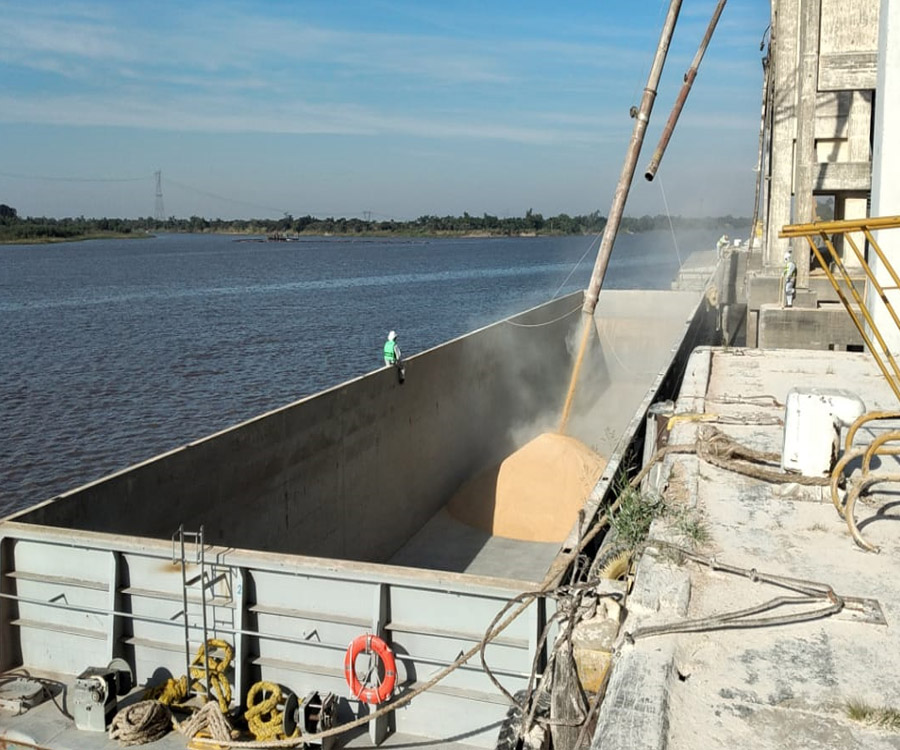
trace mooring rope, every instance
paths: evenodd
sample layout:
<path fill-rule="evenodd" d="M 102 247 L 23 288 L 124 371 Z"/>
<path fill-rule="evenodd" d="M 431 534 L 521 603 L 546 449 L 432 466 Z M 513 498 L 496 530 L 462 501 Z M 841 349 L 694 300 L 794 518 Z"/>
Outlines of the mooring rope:
<path fill-rule="evenodd" d="M 114 716 L 108 731 L 109 738 L 117 741 L 124 746 L 138 745 L 153 742 L 167 734 L 172 727 L 172 716 L 168 707 L 156 700 L 145 700 L 130 705 L 122 709 Z"/>

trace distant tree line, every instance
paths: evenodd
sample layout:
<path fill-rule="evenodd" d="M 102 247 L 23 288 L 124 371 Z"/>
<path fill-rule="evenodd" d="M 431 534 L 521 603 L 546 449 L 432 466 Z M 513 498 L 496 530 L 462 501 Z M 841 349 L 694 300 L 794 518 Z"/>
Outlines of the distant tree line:
<path fill-rule="evenodd" d="M 209 220 L 198 216 L 182 219 L 171 217 L 165 220 L 157 220 L 149 217 L 133 219 L 77 217 L 73 218 L 19 217 L 16 209 L 0 203 L 0 242 L 37 241 L 105 236 L 137 235 L 165 232 L 259 234 L 270 236 L 302 235 L 427 236 L 454 236 L 477 235 L 501 236 L 544 235 L 584 235 L 600 233 L 608 220 L 598 212 L 573 216 L 564 213 L 547 218 L 529 209 L 523 217 L 473 216 L 466 212 L 461 216 L 424 215 L 412 221 L 374 221 L 355 218 L 320 218 L 308 215 L 297 218 L 287 215 L 281 219 Z M 699 218 L 658 215 L 622 218 L 620 229 L 625 232 L 640 232 L 670 228 L 670 223 L 677 228 L 733 229 L 749 225 L 751 219 L 731 216 Z"/>

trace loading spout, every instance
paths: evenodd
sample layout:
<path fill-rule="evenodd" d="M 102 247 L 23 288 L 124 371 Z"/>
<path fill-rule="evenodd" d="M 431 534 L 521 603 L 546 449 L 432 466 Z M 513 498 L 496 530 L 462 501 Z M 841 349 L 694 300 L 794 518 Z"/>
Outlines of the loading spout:
<path fill-rule="evenodd" d="M 670 43 L 681 7 L 681 0 L 671 0 L 654 59 L 643 94 L 640 105 L 636 112 L 634 129 L 617 186 L 590 282 L 583 306 L 583 312 L 588 316 L 593 316 L 598 301 L 601 288 L 634 174 L 636 163 L 639 157 L 646 129 L 657 93 L 657 89 Z"/>
<path fill-rule="evenodd" d="M 594 313 L 620 223 L 656 95 L 668 50 L 683 0 L 670 0 L 669 6 L 645 89 L 638 110 L 632 112 L 635 122 L 631 139 L 617 186 L 589 285 L 586 291 L 582 309 L 582 328 L 580 344 L 570 380 L 558 429 L 559 433 L 564 434 L 571 411 L 579 375 L 590 338 Z"/>
<path fill-rule="evenodd" d="M 719 0 L 705 34 L 690 66 L 684 77 L 684 82 L 662 133 L 657 147 L 644 175 L 647 181 L 653 180 L 695 79 L 701 62 L 725 5 L 727 0 Z"/>

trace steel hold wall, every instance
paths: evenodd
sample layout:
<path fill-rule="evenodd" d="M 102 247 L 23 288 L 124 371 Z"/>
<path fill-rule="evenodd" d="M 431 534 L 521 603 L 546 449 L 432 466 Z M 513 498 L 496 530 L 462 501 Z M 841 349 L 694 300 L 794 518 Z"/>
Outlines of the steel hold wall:
<path fill-rule="evenodd" d="M 193 529 L 202 523 L 211 542 L 261 550 L 383 562 L 420 528 L 469 475 L 514 449 L 510 426 L 534 420 L 541 413 L 557 413 L 566 388 L 566 334 L 581 297 L 578 293 L 516 316 L 513 324 L 501 322 L 409 359 L 406 382 L 399 386 L 394 370 L 385 368 L 92 483 L 16 516 L 17 521 L 168 539 L 180 522 Z"/>
<path fill-rule="evenodd" d="M 443 506 L 460 484 L 481 469 L 501 459 L 543 430 L 556 428 L 576 346 L 580 293 L 555 301 L 432 349 L 408 360 L 406 383 L 399 385 L 393 370 L 386 368 L 269 413 L 80 488 L 14 516 L 19 521 L 109 533 L 168 539 L 180 524 L 195 530 L 202 524 L 209 542 L 249 549 L 384 563 Z M 620 436 L 645 393 L 683 335 L 685 322 L 693 313 L 697 297 L 687 292 L 604 292 L 596 317 L 597 337 L 581 379 L 570 433 L 608 454 L 611 436 Z"/>

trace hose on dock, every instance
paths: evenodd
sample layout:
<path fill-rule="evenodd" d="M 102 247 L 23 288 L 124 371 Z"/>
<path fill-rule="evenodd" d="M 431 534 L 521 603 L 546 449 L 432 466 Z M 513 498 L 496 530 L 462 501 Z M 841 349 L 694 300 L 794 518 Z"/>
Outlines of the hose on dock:
<path fill-rule="evenodd" d="M 754 582 L 765 582 L 797 593 L 801 596 L 780 596 L 753 607 L 706 617 L 680 621 L 659 625 L 640 627 L 624 634 L 625 640 L 633 644 L 637 639 L 651 636 L 678 633 L 788 625 L 824 618 L 840 612 L 844 607 L 844 599 L 837 595 L 829 584 L 807 580 L 765 573 L 719 562 L 713 557 L 704 556 L 674 544 L 660 540 L 648 540 L 641 547 L 659 547 L 686 559 L 708 567 L 712 570 L 745 577 Z M 816 605 L 825 605 L 814 609 L 806 609 L 786 615 L 763 617 L 753 617 L 785 606 Z"/>

